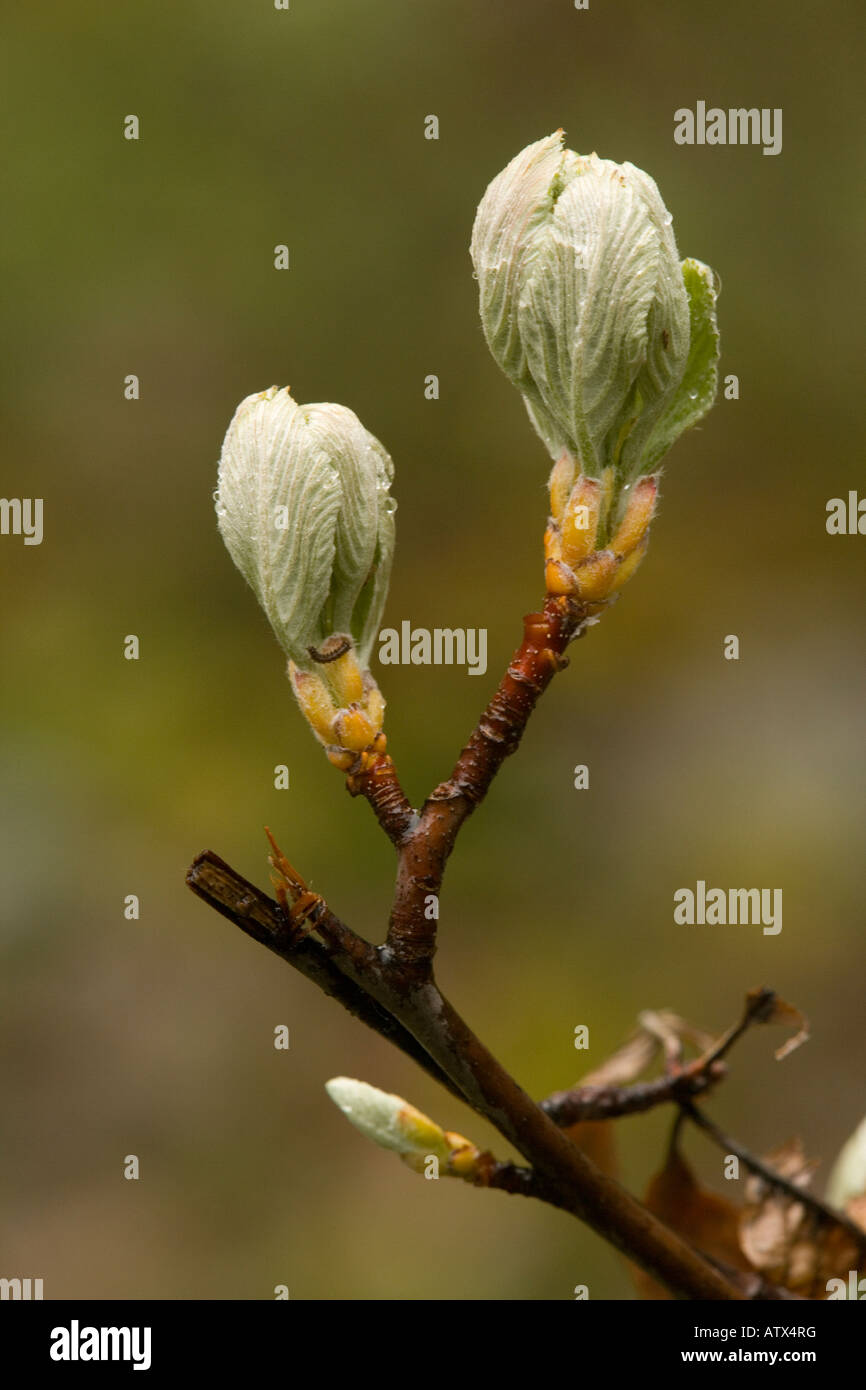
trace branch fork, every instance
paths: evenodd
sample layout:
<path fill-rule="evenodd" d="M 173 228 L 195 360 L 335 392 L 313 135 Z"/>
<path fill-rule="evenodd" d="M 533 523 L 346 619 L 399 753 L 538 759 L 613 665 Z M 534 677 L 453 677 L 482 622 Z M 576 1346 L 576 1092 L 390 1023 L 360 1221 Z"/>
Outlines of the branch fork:
<path fill-rule="evenodd" d="M 397 853 L 397 876 L 386 941 L 377 947 L 345 925 L 284 857 L 269 830 L 275 902 L 210 851 L 199 855 L 187 873 L 187 883 L 198 896 L 292 966 L 419 1065 L 446 1089 L 492 1123 L 526 1160 L 528 1168 L 483 1153 L 471 1182 L 540 1198 L 580 1218 L 679 1297 L 730 1300 L 769 1296 L 762 1281 L 717 1266 L 657 1219 L 619 1184 L 600 1171 L 564 1130 L 577 1121 L 632 1114 L 668 1101 L 689 1108 L 725 1075 L 723 1055 L 767 1001 L 753 1004 L 751 1015 L 695 1061 L 682 1066 L 672 1057 L 664 1077 L 628 1086 L 578 1086 L 536 1103 L 523 1091 L 441 994 L 433 973 L 437 919 L 425 910 L 431 895 L 438 897 L 447 863 L 463 823 L 481 803 L 504 760 L 517 749 L 535 705 L 555 674 L 567 665 L 566 649 L 587 630 L 603 606 L 549 593 L 541 610 L 525 617 L 523 639 L 450 774 L 416 811 L 401 787 L 395 764 L 380 741 L 356 756 L 345 777 L 349 794 L 365 797 Z"/>

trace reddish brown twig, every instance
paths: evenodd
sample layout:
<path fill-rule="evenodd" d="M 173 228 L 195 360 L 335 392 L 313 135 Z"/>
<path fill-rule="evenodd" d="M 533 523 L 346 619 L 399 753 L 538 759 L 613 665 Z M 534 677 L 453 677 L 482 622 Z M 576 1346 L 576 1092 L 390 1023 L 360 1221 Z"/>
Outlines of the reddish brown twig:
<path fill-rule="evenodd" d="M 351 796 L 363 795 L 369 802 L 380 824 L 398 851 L 417 824 L 418 815 L 402 789 L 393 761 L 389 754 L 369 751 L 360 754 L 353 768 L 347 773 L 346 784 Z"/>
<path fill-rule="evenodd" d="M 403 795 L 390 759 L 371 755 L 361 759 L 349 775 L 350 791 L 367 796 L 399 853 L 397 882 L 387 941 L 389 955 L 405 969 L 422 978 L 429 973 L 436 945 L 436 916 L 427 910 L 431 896 L 438 898 L 446 865 L 461 825 L 483 799 L 503 761 L 517 749 L 532 711 L 555 673 L 567 664 L 564 654 L 570 642 L 583 631 L 590 617 L 587 607 L 565 597 L 548 597 L 542 610 L 524 618 L 524 636 L 498 688 L 461 753 L 449 779 L 435 788 L 417 816 Z"/>

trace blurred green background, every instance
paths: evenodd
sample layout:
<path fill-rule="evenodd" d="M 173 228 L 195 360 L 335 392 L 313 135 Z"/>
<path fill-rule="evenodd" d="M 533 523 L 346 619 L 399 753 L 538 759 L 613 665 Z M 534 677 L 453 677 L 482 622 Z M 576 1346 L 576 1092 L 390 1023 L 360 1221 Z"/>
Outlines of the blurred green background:
<path fill-rule="evenodd" d="M 0 1275 L 43 1277 L 46 1297 L 270 1298 L 279 1282 L 296 1298 L 519 1299 L 634 1296 L 626 1267 L 578 1222 L 542 1206 L 420 1178 L 352 1132 L 323 1094 L 323 1081 L 343 1072 L 395 1091 L 505 1155 L 506 1146 L 409 1063 L 189 894 L 183 872 L 208 847 L 266 886 L 265 822 L 306 877 L 358 930 L 379 939 L 390 899 L 393 855 L 365 805 L 349 799 L 295 712 L 276 642 L 218 538 L 211 500 L 221 439 L 238 400 L 273 383 L 352 407 L 395 457 L 399 539 L 386 625 L 488 627 L 490 670 L 482 680 L 449 668 L 384 668 L 389 746 L 415 799 L 446 773 L 540 596 L 547 456 L 483 344 L 467 244 L 485 185 L 522 146 L 563 125 L 572 148 L 638 164 L 653 175 L 672 214 L 680 248 L 720 273 L 723 367 L 741 386 L 673 451 L 648 560 L 617 606 L 580 645 L 454 856 L 443 895 L 439 971 L 445 991 L 520 1081 L 538 1096 L 569 1083 L 619 1043 L 641 1008 L 669 1006 L 713 1031 L 736 1017 L 746 987 L 769 983 L 811 1016 L 814 1041 L 779 1066 L 776 1031 L 747 1037 L 712 1108 L 720 1123 L 760 1152 L 796 1133 L 828 1164 L 863 1113 L 863 538 L 826 536 L 826 499 L 865 485 L 859 430 L 862 393 L 862 15 L 856 3 L 601 3 L 579 13 L 569 1 L 296 0 L 282 13 L 265 0 L 45 4 L 6 12 L 2 75 L 8 201 L 2 224 L 2 495 L 45 498 L 44 544 L 2 537 L 2 1139 Z M 784 149 L 676 147 L 672 113 L 696 103 L 784 108 Z M 673 891 L 696 882 L 784 889 L 784 928 L 674 926 Z M 620 1123 L 622 1175 L 640 1192 L 660 1161 L 670 1113 Z M 719 1188 L 720 1158 L 692 1135 L 685 1151 Z M 291 790 L 273 790 L 273 766 L 290 765 Z M 590 1054 L 572 1048 L 577 1023 L 590 1025 Z M 590 765 L 590 790 L 572 789 L 574 764 Z M 140 636 L 141 660 L 123 660 L 125 634 Z M 726 634 L 740 636 L 740 662 L 722 659 Z M 140 116 L 140 141 L 121 138 L 126 114 Z M 123 898 L 140 895 L 141 921 L 124 920 Z M 289 244 L 291 270 L 273 269 L 275 244 Z M 140 1182 L 121 1177 L 128 1153 L 140 1156 Z M 140 376 L 141 400 L 123 400 L 126 374 Z M 278 1023 L 292 1030 L 288 1054 L 271 1045 Z M 423 139 L 425 115 L 440 117 L 439 142 Z M 424 400 L 426 374 L 439 374 L 441 399 Z"/>

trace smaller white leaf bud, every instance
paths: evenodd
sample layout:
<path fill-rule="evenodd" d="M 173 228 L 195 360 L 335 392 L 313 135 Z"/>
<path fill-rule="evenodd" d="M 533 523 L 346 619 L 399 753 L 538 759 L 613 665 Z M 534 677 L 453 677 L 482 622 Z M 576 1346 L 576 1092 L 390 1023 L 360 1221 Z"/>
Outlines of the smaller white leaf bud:
<path fill-rule="evenodd" d="M 362 1081 L 346 1077 L 338 1077 L 327 1081 L 325 1089 L 330 1097 L 347 1118 L 362 1134 L 382 1147 L 397 1152 L 408 1165 L 421 1172 L 428 1157 L 436 1157 L 444 1166 L 445 1173 L 471 1181 L 481 1155 L 476 1146 L 459 1134 L 444 1130 L 435 1122 L 397 1095 L 384 1092 Z"/>
<path fill-rule="evenodd" d="M 286 390 L 273 387 L 240 402 L 224 440 L 215 501 L 219 528 L 231 556 L 255 592 L 289 660 L 289 676 L 303 713 L 335 764 L 346 770 L 366 747 L 384 750 L 384 701 L 367 667 L 386 599 L 395 539 L 394 513 L 396 505 L 389 493 L 394 467 L 386 451 L 348 408 L 333 404 L 298 405 Z"/>
<path fill-rule="evenodd" d="M 349 409 L 330 403 L 298 405 L 286 390 L 273 387 L 240 402 L 224 439 L 215 498 L 219 528 L 231 556 L 255 592 L 283 648 L 299 669 L 314 669 L 309 648 L 318 648 L 335 633 L 350 635 L 362 666 L 367 666 L 384 607 L 394 546 L 394 500 L 388 495 L 394 469 L 389 455 Z"/>

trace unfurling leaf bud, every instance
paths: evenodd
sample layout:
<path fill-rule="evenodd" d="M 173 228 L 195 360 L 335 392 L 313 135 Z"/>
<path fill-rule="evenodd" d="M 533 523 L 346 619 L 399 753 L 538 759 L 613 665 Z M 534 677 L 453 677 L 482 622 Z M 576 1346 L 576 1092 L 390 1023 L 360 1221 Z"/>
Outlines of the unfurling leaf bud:
<path fill-rule="evenodd" d="M 479 285 L 482 327 L 495 360 L 521 391 L 531 420 L 556 464 L 551 481 L 552 519 L 571 558 L 548 555 L 548 559 L 572 569 L 578 559 L 585 570 L 583 592 L 601 598 L 624 580 L 622 564 L 597 558 L 597 551 L 627 557 L 639 551 L 652 510 L 645 492 L 635 508 L 637 480 L 656 473 L 665 454 L 682 432 L 702 417 L 714 402 L 717 382 L 718 334 L 715 311 L 717 293 L 712 272 L 697 260 L 679 261 L 671 220 L 653 180 L 637 167 L 567 151 L 560 131 L 524 149 L 490 184 L 478 208 L 470 249 Z M 583 553 L 566 534 L 572 523 L 568 507 L 587 507 L 597 520 L 586 522 Z M 555 592 L 575 592 L 565 575 L 554 571 Z"/>
<path fill-rule="evenodd" d="M 826 1196 L 829 1202 L 841 1209 L 854 1199 L 862 1199 L 866 1193 L 866 1120 L 864 1118 L 843 1146 L 834 1165 L 827 1183 Z"/>
<path fill-rule="evenodd" d="M 380 1090 L 364 1082 L 346 1077 L 336 1077 L 326 1083 L 326 1092 L 342 1112 L 361 1133 L 381 1146 L 399 1153 L 404 1162 L 417 1171 L 423 1171 L 427 1160 L 433 1156 L 442 1164 L 444 1174 L 456 1176 L 472 1181 L 482 1154 L 472 1142 L 453 1132 L 445 1131 L 428 1117 L 400 1097 Z"/>
<path fill-rule="evenodd" d="M 224 439 L 215 498 L 219 528 L 231 556 L 255 592 L 289 660 L 291 683 L 309 723 L 339 766 L 348 766 L 345 753 L 367 747 L 381 732 L 384 702 L 367 668 L 386 599 L 395 539 L 394 500 L 388 495 L 394 469 L 388 453 L 348 408 L 333 404 L 298 405 L 286 390 L 273 387 L 240 402 Z"/>
<path fill-rule="evenodd" d="M 335 632 L 351 635 L 362 665 L 367 664 L 384 606 L 394 545 L 394 503 L 388 494 L 394 470 L 389 455 L 348 408 L 332 404 L 297 405 L 287 390 L 273 387 L 240 402 L 227 432 L 220 461 L 216 507 L 220 531 L 233 560 L 253 588 L 285 652 L 301 668 L 312 666 L 308 648 L 318 647 Z"/>

